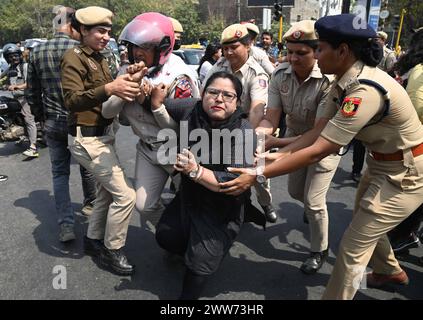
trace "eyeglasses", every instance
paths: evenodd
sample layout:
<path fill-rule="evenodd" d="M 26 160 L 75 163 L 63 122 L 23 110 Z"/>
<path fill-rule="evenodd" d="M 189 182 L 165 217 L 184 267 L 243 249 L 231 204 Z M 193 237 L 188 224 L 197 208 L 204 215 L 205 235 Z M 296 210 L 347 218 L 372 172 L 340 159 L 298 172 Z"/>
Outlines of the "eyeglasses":
<path fill-rule="evenodd" d="M 205 92 L 213 98 L 216 99 L 221 93 L 222 95 L 224 103 L 225 102 L 232 102 L 237 96 L 236 94 L 231 92 L 217 89 L 213 88 L 207 88 Z"/>

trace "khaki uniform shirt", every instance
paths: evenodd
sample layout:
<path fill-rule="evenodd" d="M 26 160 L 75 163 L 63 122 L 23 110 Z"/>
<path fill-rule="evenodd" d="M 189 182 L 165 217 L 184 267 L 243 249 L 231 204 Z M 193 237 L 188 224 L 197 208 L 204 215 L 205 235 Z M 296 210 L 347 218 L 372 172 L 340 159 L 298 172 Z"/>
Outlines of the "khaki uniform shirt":
<path fill-rule="evenodd" d="M 396 61 L 396 57 L 395 52 L 389 49 L 385 46 L 383 48 L 383 57 L 381 61 L 377 67 L 386 72 L 390 71 L 393 67 Z"/>
<path fill-rule="evenodd" d="M 61 67 L 61 75 L 65 106 L 70 112 L 68 123 L 70 125 L 102 126 L 111 124 L 112 120 L 103 118 L 101 114 L 102 103 L 108 99 L 105 89 L 105 85 L 113 80 L 108 65 L 107 61 L 100 53 L 94 52 L 91 48 L 81 45 L 67 51 L 62 58 Z"/>
<path fill-rule="evenodd" d="M 269 76 L 271 76 L 275 69 L 274 65 L 273 65 L 268 56 L 266 52 L 262 50 L 262 49 L 255 46 L 252 46 L 250 50 L 250 56 L 252 56 L 259 64 L 265 71 Z"/>
<path fill-rule="evenodd" d="M 286 116 L 287 131 L 286 136 L 295 136 L 300 135 L 313 128 L 318 108 L 325 108 L 323 101 L 329 90 L 330 80 L 327 76 L 322 75 L 316 62 L 309 76 L 303 83 L 299 83 L 291 65 L 287 62 L 279 65 L 272 76 L 269 86 L 269 94 L 268 109 L 272 108 L 281 109 Z"/>
<path fill-rule="evenodd" d="M 423 64 L 417 64 L 411 71 L 409 75 L 408 82 L 406 90 L 419 116 L 420 121 L 423 123 Z"/>
<path fill-rule="evenodd" d="M 249 113 L 252 101 L 260 101 L 267 104 L 268 96 L 268 84 L 269 78 L 267 74 L 254 58 L 250 57 L 244 65 L 237 72 L 233 73 L 229 61 L 223 57 L 216 63 L 208 73 L 203 82 L 205 84 L 210 76 L 215 72 L 224 71 L 233 74 L 241 81 L 243 88 L 243 93 L 241 97 L 241 106 L 246 113 Z"/>
<path fill-rule="evenodd" d="M 321 134 L 325 139 L 342 146 L 346 145 L 355 137 L 362 142 L 369 150 L 381 153 L 388 154 L 413 147 L 423 142 L 423 127 L 419 120 L 416 112 L 405 90 L 391 77 L 386 73 L 377 68 L 365 66 L 361 61 L 357 61 L 341 78 L 336 80 L 329 95 L 327 107 L 323 109 L 321 116 L 332 118 L 324 129 Z M 356 79 L 367 79 L 375 81 L 388 91 L 390 98 L 390 107 L 389 114 L 379 121 L 384 111 L 384 99 L 380 92 L 374 87 L 359 83 Z M 347 98 L 340 102 L 344 89 Z M 355 104 L 344 102 L 347 100 L 355 102 Z M 365 127 L 369 123 L 373 125 Z M 334 102 L 338 99 L 338 104 Z"/>

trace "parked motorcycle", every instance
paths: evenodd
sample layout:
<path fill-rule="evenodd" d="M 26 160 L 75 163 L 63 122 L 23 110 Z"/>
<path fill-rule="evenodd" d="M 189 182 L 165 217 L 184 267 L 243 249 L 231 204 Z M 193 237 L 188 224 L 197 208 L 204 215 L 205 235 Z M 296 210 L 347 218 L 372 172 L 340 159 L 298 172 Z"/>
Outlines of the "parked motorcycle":
<path fill-rule="evenodd" d="M 19 101 L 14 98 L 12 94 L 8 91 L 0 91 L 0 142 L 13 141 L 18 140 L 25 135 L 25 124 L 23 116 L 21 113 L 22 106 L 20 105 Z"/>
<path fill-rule="evenodd" d="M 21 112 L 22 108 L 21 104 L 15 97 L 11 91 L 5 90 L 0 90 L 0 142 L 14 141 L 18 141 L 18 144 L 27 141 L 24 117 Z M 37 141 L 41 147 L 47 146 L 43 138 L 43 126 L 39 119 L 35 119 L 37 128 Z M 11 78 L 17 77 L 17 71 L 12 70 L 8 72 L 8 77 Z"/>

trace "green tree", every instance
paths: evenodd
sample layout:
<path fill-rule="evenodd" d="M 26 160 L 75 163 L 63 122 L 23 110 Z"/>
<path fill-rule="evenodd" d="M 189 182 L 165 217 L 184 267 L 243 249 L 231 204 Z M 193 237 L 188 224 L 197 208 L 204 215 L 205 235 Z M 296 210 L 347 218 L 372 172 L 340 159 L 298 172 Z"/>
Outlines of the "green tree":
<path fill-rule="evenodd" d="M 221 35 L 226 26 L 226 22 L 225 18 L 221 15 L 210 15 L 207 22 L 200 27 L 201 35 L 201 37 L 208 39 L 211 42 L 220 42 Z"/>
<path fill-rule="evenodd" d="M 199 6 L 198 1 L 192 0 L 178 0 L 174 1 L 168 0 L 155 1 L 147 0 L 1 0 L 0 23 L 0 44 L 4 44 L 8 42 L 15 42 L 30 38 L 50 38 L 53 34 L 52 22 L 54 17 L 53 8 L 58 5 L 68 6 L 77 9 L 93 5 L 108 8 L 115 14 L 112 32 L 113 36 L 117 38 L 125 25 L 138 15 L 145 12 L 159 12 L 177 19 L 181 22 L 185 30 L 184 41 L 188 43 L 197 41 L 199 31 L 201 27 L 198 15 Z"/>
<path fill-rule="evenodd" d="M 388 9 L 390 12 L 390 16 L 387 18 L 386 23 L 388 30 L 392 21 L 392 17 L 395 15 L 401 15 L 402 9 L 406 9 L 406 15 L 405 13 L 404 23 L 401 35 L 400 44 L 403 48 L 406 47 L 409 42 L 411 35 L 411 30 L 414 28 L 423 27 L 423 1 L 419 0 L 390 0 L 388 5 Z"/>

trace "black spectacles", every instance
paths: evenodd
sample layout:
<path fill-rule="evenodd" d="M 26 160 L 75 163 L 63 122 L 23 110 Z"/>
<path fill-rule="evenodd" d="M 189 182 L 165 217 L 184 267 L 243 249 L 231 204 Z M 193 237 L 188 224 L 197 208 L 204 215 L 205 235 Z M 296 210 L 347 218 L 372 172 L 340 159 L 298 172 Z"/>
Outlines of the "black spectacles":
<path fill-rule="evenodd" d="M 232 102 L 237 96 L 236 94 L 231 92 L 217 89 L 213 88 L 207 88 L 206 91 L 207 95 L 208 94 L 215 99 L 221 94 L 222 94 L 223 100 L 225 102 Z"/>

